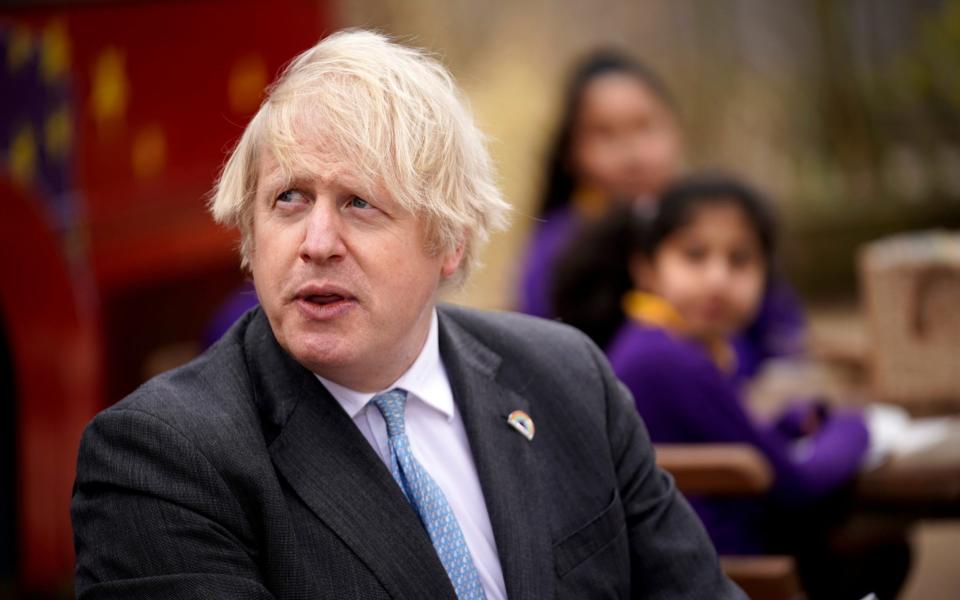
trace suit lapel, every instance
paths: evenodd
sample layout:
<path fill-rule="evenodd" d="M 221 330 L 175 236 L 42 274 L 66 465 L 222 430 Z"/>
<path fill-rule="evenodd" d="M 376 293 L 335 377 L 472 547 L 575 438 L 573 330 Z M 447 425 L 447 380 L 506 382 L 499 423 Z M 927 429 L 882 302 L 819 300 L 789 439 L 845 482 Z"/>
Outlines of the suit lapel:
<path fill-rule="evenodd" d="M 542 484 L 535 454 L 538 442 L 536 434 L 531 442 L 507 424 L 507 415 L 516 410 L 524 410 L 536 421 L 537 416 L 521 393 L 522 384 L 514 381 L 505 384 L 501 366 L 501 357 L 456 323 L 452 317 L 440 310 L 440 353 L 452 387 L 456 404 L 462 415 L 492 525 L 508 596 L 512 598 L 553 598 L 554 571 L 549 523 L 545 517 Z"/>
<path fill-rule="evenodd" d="M 428 536 L 387 469 L 348 416 L 313 374 L 293 360 L 278 344 L 261 310 L 251 319 L 246 338 L 247 359 L 255 384 L 256 401 L 272 433 L 268 433 L 269 451 L 277 470 L 303 501 L 367 566 L 393 598 L 455 598 L 453 590 Z"/>

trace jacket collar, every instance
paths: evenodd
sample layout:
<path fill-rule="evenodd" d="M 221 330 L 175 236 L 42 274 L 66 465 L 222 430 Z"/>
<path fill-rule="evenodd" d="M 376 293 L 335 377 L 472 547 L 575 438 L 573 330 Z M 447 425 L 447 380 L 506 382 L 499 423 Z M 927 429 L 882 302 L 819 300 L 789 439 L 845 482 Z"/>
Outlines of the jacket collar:
<path fill-rule="evenodd" d="M 457 321 L 455 312 L 440 307 L 440 352 L 451 383 L 456 404 L 461 412 L 489 514 L 509 598 L 553 598 L 554 571 L 550 529 L 536 454 L 543 441 L 535 436 L 529 441 L 509 425 L 507 419 L 512 412 L 519 410 L 537 418 L 524 394 L 526 386 L 521 371 L 504 363 L 503 358 Z"/>
<path fill-rule="evenodd" d="M 256 309 L 245 334 L 245 350 L 254 385 L 256 401 L 269 434 L 268 449 L 277 471 L 317 517 L 357 554 L 393 598 L 404 599 L 435 598 L 457 600 L 453 589 L 421 523 L 387 469 L 341 407 L 310 371 L 295 361 L 277 342 L 262 310 Z"/>

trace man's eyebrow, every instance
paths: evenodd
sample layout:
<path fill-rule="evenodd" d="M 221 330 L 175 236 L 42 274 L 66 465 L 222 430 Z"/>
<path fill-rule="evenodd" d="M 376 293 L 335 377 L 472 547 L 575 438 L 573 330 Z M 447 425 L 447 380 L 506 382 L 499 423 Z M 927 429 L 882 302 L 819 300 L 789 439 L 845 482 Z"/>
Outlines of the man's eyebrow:
<path fill-rule="evenodd" d="M 262 188 L 266 192 L 272 193 L 277 191 L 281 188 L 294 187 L 310 182 L 314 178 L 309 175 L 301 172 L 289 174 L 285 174 L 279 169 L 275 169 L 266 175 Z"/>

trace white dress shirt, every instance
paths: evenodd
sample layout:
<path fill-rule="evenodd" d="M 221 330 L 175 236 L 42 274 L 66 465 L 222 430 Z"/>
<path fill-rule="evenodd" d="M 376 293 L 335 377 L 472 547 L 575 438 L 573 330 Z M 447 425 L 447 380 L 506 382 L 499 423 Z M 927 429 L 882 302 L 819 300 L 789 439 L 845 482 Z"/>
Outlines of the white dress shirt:
<path fill-rule="evenodd" d="M 452 509 L 463 533 L 488 600 L 506 600 L 505 585 L 491 525 L 461 415 L 455 404 L 448 378 L 440 357 L 438 337 L 438 316 L 434 309 L 427 339 L 417 358 L 409 369 L 395 382 L 382 391 L 401 388 L 408 392 L 405 410 L 405 429 L 415 458 L 438 484 Z M 389 467 L 390 454 L 386 425 L 379 410 L 369 402 L 377 394 L 357 392 L 316 375 L 344 409 L 383 461 Z"/>

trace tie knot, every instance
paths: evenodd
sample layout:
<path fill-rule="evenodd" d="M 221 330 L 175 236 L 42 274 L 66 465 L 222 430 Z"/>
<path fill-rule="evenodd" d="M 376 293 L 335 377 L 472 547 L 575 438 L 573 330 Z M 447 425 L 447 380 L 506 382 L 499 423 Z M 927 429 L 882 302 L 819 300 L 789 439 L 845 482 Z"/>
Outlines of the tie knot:
<path fill-rule="evenodd" d="M 405 430 L 404 410 L 407 397 L 407 391 L 399 388 L 396 388 L 373 397 L 371 401 L 380 411 L 386 423 L 389 438 L 404 434 Z"/>

